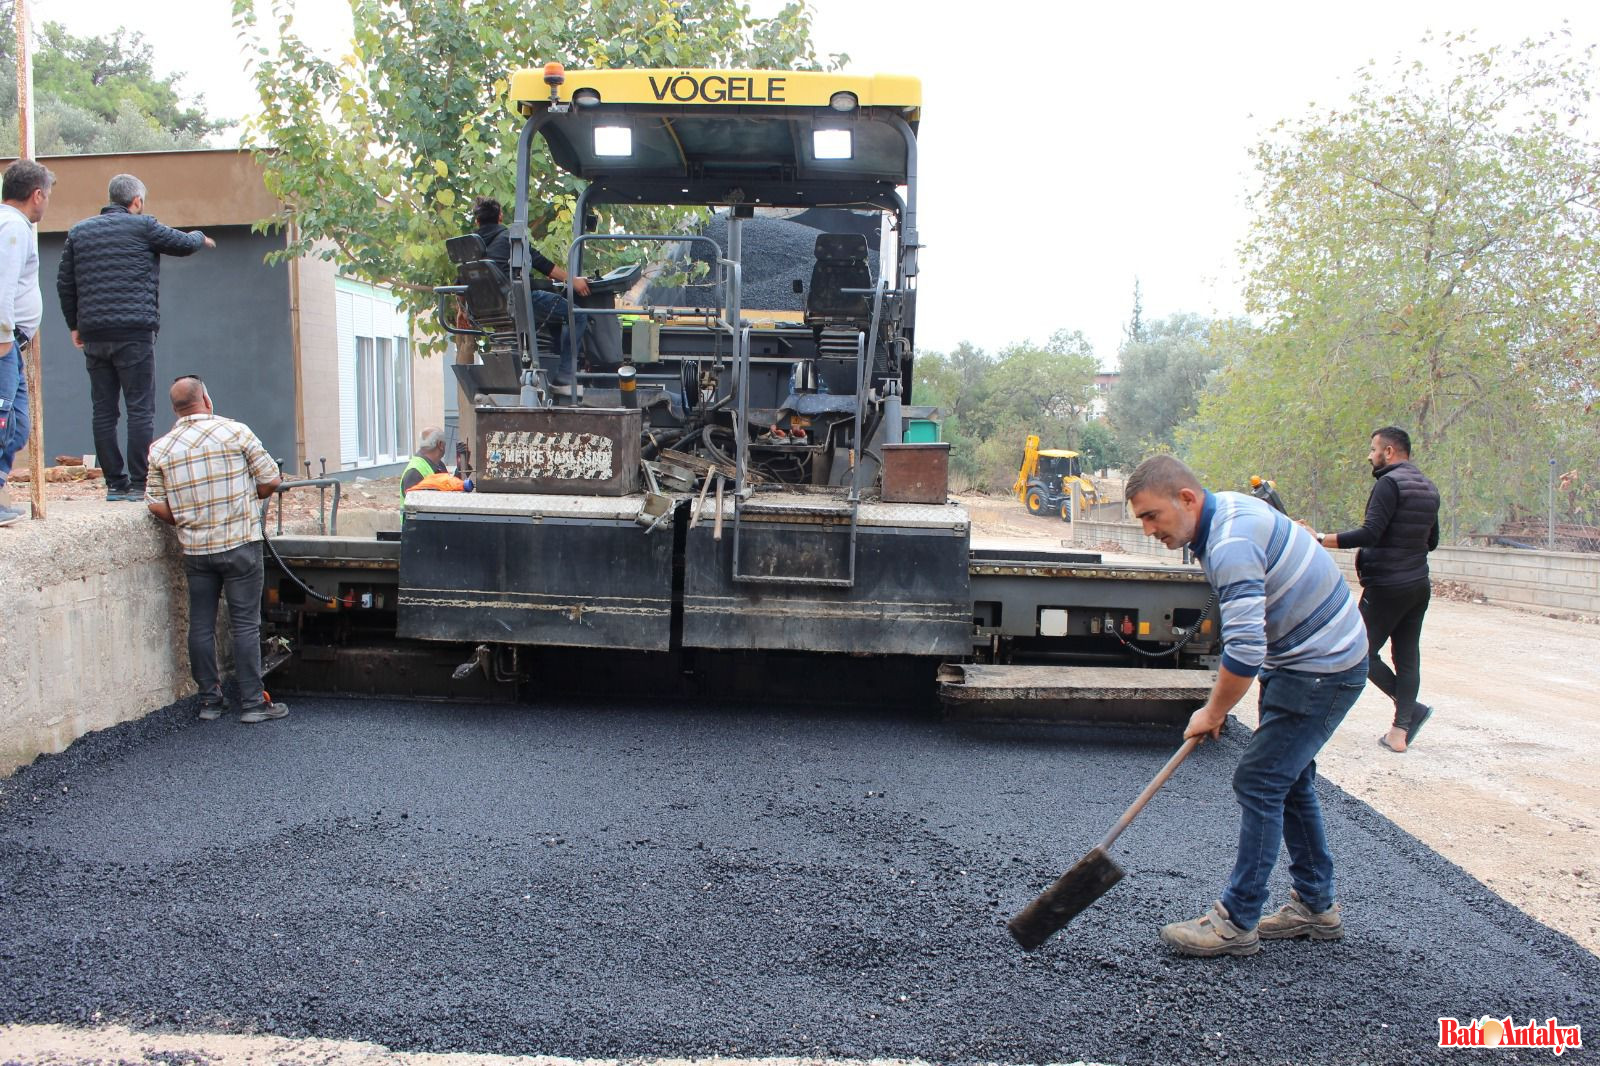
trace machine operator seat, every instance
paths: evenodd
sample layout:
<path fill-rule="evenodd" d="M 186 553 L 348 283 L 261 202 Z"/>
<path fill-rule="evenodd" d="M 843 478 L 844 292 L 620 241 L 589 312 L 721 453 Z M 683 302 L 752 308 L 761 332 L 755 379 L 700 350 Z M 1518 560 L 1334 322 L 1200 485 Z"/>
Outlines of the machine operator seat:
<path fill-rule="evenodd" d="M 469 317 L 482 329 L 496 333 L 511 329 L 513 325 L 509 303 L 510 285 L 505 270 L 498 262 L 486 259 L 483 241 L 478 234 L 472 233 L 446 240 L 446 247 L 452 261 L 458 265 L 458 284 L 466 286 L 467 291 L 462 298 Z"/>
<path fill-rule="evenodd" d="M 468 317 L 476 327 L 491 334 L 487 339 L 490 352 L 499 357 L 515 360 L 518 354 L 517 331 L 510 303 L 513 292 L 504 263 L 485 258 L 486 250 L 481 237 L 475 232 L 445 240 L 447 251 L 458 270 L 458 283 L 468 288 L 461 298 Z M 537 330 L 537 342 L 542 352 L 548 354 L 555 350 L 560 323 L 551 321 L 540 325 Z"/>
<path fill-rule="evenodd" d="M 806 297 L 804 320 L 813 330 L 821 348 L 824 330 L 836 334 L 845 329 L 852 334 L 870 329 L 872 305 L 870 294 L 843 292 L 847 289 L 869 290 L 873 284 L 868 263 L 868 247 L 865 235 L 855 233 L 843 234 L 822 233 L 817 236 L 814 249 L 815 263 Z"/>

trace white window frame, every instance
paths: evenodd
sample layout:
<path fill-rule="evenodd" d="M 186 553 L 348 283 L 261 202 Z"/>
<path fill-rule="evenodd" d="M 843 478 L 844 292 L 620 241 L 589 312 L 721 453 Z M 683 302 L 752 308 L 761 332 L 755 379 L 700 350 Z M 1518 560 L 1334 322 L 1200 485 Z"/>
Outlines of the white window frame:
<path fill-rule="evenodd" d="M 411 454 L 413 385 L 412 344 L 406 327 L 410 324 L 390 289 L 340 278 L 336 283 L 336 311 L 339 346 L 340 430 L 342 469 L 361 469 L 403 462 Z"/>

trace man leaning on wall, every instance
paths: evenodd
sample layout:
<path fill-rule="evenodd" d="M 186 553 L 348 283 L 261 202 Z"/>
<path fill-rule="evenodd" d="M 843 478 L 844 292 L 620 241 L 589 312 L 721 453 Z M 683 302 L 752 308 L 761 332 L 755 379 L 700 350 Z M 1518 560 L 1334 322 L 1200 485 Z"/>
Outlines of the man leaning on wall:
<path fill-rule="evenodd" d="M 228 600 L 235 671 L 242 708 L 241 723 L 256 723 L 287 716 L 288 708 L 267 698 L 261 679 L 260 608 L 264 575 L 258 501 L 273 495 L 282 477 L 256 435 L 245 424 L 215 415 L 209 393 L 200 378 L 188 374 L 174 381 L 169 396 L 178 422 L 150 448 L 147 507 L 159 520 L 176 527 L 189 593 L 189 651 L 192 674 L 200 693 L 202 721 L 220 718 L 225 707 L 215 649 L 215 628 L 220 595 Z"/>
<path fill-rule="evenodd" d="M 109 182 L 109 203 L 97 215 L 76 223 L 68 233 L 57 276 L 57 295 L 74 344 L 83 350 L 91 385 L 93 440 L 111 501 L 144 500 L 148 452 L 154 429 L 154 341 L 159 328 L 159 281 L 160 255 L 185 256 L 216 245 L 201 231 L 182 232 L 169 228 L 145 213 L 146 187 L 131 174 L 118 174 Z M 119 396 L 128 414 L 126 467 L 118 439 Z"/>

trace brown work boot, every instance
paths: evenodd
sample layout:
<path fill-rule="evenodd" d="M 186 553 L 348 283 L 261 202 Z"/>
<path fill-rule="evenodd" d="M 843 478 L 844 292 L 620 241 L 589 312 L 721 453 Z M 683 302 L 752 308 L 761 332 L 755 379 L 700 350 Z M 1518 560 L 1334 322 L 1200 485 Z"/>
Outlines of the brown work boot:
<path fill-rule="evenodd" d="M 1262 919 L 1256 930 L 1262 939 L 1282 939 L 1308 936 L 1314 940 L 1340 940 L 1344 936 L 1340 911 L 1340 905 L 1336 902 L 1325 911 L 1313 913 L 1301 900 L 1297 893 L 1291 890 L 1291 902 L 1284 905 L 1275 913 Z"/>
<path fill-rule="evenodd" d="M 1180 954 L 1199 957 L 1212 957 L 1222 955 L 1251 955 L 1261 950 L 1257 930 L 1240 930 L 1230 919 L 1226 909 L 1217 901 L 1205 914 L 1196 919 L 1165 925 L 1160 932 L 1161 939 Z"/>

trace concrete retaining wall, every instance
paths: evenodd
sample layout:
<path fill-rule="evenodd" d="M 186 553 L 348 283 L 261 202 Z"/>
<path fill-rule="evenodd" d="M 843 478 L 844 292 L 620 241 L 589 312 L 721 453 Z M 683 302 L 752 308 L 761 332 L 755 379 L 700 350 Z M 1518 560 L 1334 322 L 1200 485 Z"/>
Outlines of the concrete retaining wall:
<path fill-rule="evenodd" d="M 108 727 L 166 705 L 191 690 L 186 649 L 187 597 L 174 534 L 154 521 L 142 505 L 83 501 L 54 501 L 44 521 L 25 520 L 0 530 L 0 777 L 44 753 L 59 752 L 87 732 Z"/>
<path fill-rule="evenodd" d="M 1533 551 L 1503 548 L 1442 546 L 1429 555 L 1430 574 L 1435 581 L 1459 582 L 1482 594 L 1490 602 L 1543 610 L 1600 616 L 1600 554 Z M 1077 545 L 1088 548 L 1116 543 L 1121 551 L 1177 563 L 1181 555 L 1144 536 L 1137 524 L 1081 521 L 1074 524 L 1073 539 Z M 1353 586 L 1357 584 L 1354 568 L 1355 551 L 1337 551 L 1332 553 Z"/>

